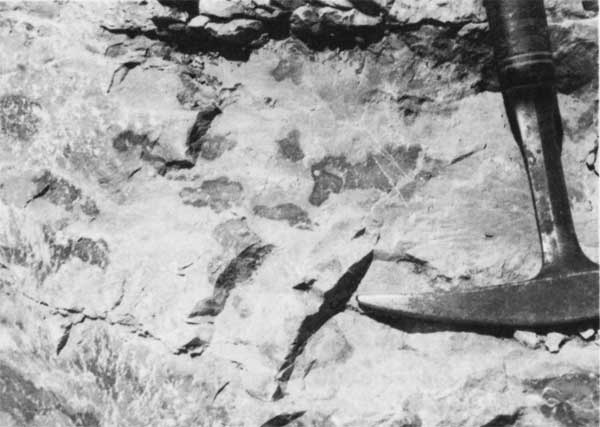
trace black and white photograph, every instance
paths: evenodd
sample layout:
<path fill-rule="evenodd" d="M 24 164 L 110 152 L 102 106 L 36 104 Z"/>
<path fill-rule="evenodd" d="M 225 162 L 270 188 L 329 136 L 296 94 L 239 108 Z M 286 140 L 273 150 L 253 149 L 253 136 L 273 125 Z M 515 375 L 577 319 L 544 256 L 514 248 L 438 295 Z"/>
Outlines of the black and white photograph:
<path fill-rule="evenodd" d="M 0 0 L 0 427 L 600 427 L 599 241 L 598 0 Z"/>

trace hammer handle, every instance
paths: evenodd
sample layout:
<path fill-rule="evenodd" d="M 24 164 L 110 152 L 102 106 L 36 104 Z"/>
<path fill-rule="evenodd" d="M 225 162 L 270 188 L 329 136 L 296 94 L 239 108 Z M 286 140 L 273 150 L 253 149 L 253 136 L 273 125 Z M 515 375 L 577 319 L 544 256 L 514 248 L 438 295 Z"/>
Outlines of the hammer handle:
<path fill-rule="evenodd" d="M 486 7 L 499 78 L 507 114 L 511 129 L 522 154 L 530 186 L 542 252 L 542 273 L 550 275 L 567 269 L 580 270 L 594 267 L 583 254 L 575 233 L 561 160 L 562 129 L 555 88 L 555 73 L 543 0 L 485 0 Z"/>
<path fill-rule="evenodd" d="M 485 5 L 487 12 L 491 36 L 494 43 L 494 51 L 502 90 L 505 91 L 520 87 L 547 85 L 554 85 L 555 73 L 549 39 L 546 17 L 543 0 L 486 0 Z"/>
<path fill-rule="evenodd" d="M 513 134 L 518 144 L 522 145 L 520 130 L 515 118 L 514 107 L 512 100 L 519 97 L 518 93 L 520 89 L 545 87 L 551 106 L 549 106 L 553 113 L 557 134 L 555 143 L 560 151 L 562 147 L 563 129 L 555 89 L 555 69 L 552 57 L 548 28 L 543 0 L 484 0 L 490 31 L 490 35 L 494 44 L 494 53 L 500 85 L 504 98 L 509 123 Z"/>

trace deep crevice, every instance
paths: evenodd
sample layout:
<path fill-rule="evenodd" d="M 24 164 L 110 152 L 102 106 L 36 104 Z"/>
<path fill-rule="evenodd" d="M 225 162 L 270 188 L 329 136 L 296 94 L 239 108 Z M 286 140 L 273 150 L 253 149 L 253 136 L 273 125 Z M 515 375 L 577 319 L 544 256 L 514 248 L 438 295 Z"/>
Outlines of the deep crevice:
<path fill-rule="evenodd" d="M 509 427 L 514 426 L 521 417 L 523 413 L 523 408 L 518 408 L 514 413 L 510 414 L 501 414 L 495 417 L 490 421 L 480 427 Z"/>
<path fill-rule="evenodd" d="M 373 251 L 370 251 L 367 255 L 351 266 L 340 278 L 337 282 L 331 289 L 324 293 L 323 302 L 316 313 L 309 315 L 302 321 L 291 347 L 280 368 L 278 376 L 279 385 L 278 389 L 273 396 L 273 400 L 277 400 L 283 397 L 283 388 L 292 375 L 296 359 L 301 355 L 309 339 L 330 319 L 337 314 L 342 312 L 346 309 L 346 305 L 358 287 L 363 278 L 367 272 L 373 260 Z"/>
<path fill-rule="evenodd" d="M 287 425 L 298 418 L 302 416 L 307 411 L 299 411 L 295 412 L 280 414 L 270 419 L 261 425 L 261 427 L 283 427 Z"/>

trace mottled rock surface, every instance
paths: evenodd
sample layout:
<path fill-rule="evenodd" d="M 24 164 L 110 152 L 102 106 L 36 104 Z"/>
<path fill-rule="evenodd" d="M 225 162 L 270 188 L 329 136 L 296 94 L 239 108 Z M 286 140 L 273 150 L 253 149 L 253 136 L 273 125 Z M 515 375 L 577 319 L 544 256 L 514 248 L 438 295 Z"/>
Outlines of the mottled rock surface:
<path fill-rule="evenodd" d="M 444 426 L 596 426 L 598 422 L 598 335 L 594 324 L 572 331 L 472 331 L 369 318 L 355 304 L 356 292 L 416 292 L 490 285 L 531 276 L 539 266 L 538 241 L 520 153 L 509 131 L 494 72 L 486 19 L 481 1 L 353 0 L 151 0 L 114 2 L 0 2 L 0 426 L 267 426 Z M 597 2 L 546 1 L 557 68 L 559 97 L 564 129 L 563 158 L 575 225 L 583 249 L 592 259 L 598 259 Z"/>

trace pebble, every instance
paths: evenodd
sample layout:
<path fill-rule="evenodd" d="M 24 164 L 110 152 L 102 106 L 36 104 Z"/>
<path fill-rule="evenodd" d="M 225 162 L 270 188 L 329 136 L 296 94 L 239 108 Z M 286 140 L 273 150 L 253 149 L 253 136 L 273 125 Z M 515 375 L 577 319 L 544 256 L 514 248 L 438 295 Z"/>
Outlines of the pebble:
<path fill-rule="evenodd" d="M 537 348 L 541 345 L 542 341 L 542 337 L 533 332 L 527 331 L 517 330 L 512 337 L 520 343 L 528 347 L 533 349 Z"/>
<path fill-rule="evenodd" d="M 552 332 L 546 335 L 544 344 L 547 349 L 550 353 L 557 353 L 562 345 L 567 339 L 566 335 L 556 332 Z"/>
<path fill-rule="evenodd" d="M 589 328 L 585 330 L 579 332 L 579 335 L 586 341 L 591 339 L 595 334 L 595 330 L 591 328 Z"/>

